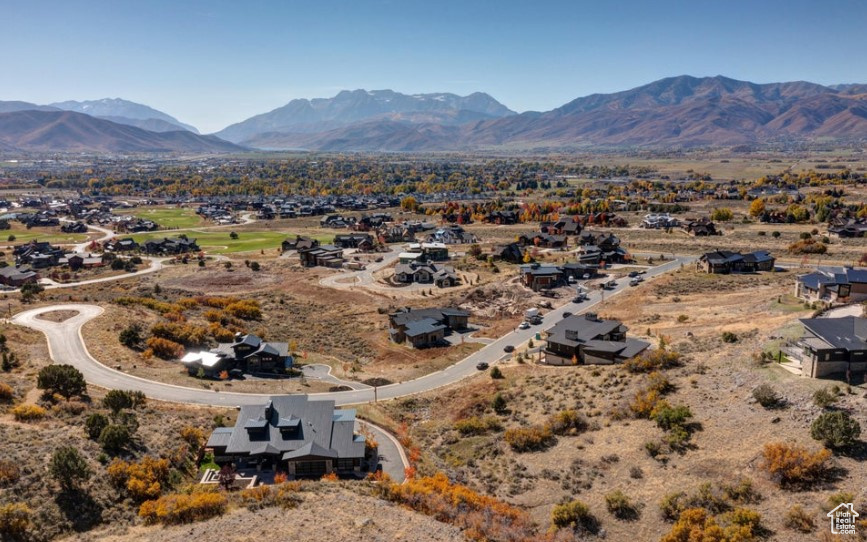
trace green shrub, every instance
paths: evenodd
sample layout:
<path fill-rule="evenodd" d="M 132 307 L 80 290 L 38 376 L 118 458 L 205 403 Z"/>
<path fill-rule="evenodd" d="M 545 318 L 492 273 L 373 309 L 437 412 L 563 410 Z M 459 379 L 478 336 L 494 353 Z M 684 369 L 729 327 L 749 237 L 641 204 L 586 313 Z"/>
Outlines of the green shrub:
<path fill-rule="evenodd" d="M 89 438 L 96 441 L 100 436 L 102 432 L 109 424 L 109 419 L 104 415 L 100 413 L 92 413 L 85 419 L 85 431 Z"/>
<path fill-rule="evenodd" d="M 605 495 L 606 506 L 609 512 L 615 517 L 619 519 L 630 520 L 636 520 L 639 516 L 639 509 L 620 489 Z"/>
<path fill-rule="evenodd" d="M 734 333 L 726 331 L 722 333 L 721 338 L 724 343 L 734 343 L 738 341 L 738 336 Z"/>
<path fill-rule="evenodd" d="M 813 397 L 813 401 L 815 405 L 821 408 L 826 408 L 831 405 L 837 401 L 837 395 L 828 389 L 824 388 L 814 392 Z"/>
<path fill-rule="evenodd" d="M 52 394 L 58 394 L 68 399 L 74 396 L 82 395 L 86 393 L 86 383 L 82 374 L 79 370 L 70 365 L 58 364 L 60 365 L 48 365 L 40 370 L 37 377 L 37 387 L 46 391 Z"/>
<path fill-rule="evenodd" d="M 491 378 L 494 379 L 500 379 L 504 378 L 502 371 L 496 366 L 491 369 L 490 374 Z"/>
<path fill-rule="evenodd" d="M 590 511 L 586 504 L 578 500 L 573 501 L 555 506 L 552 512 L 552 525 L 558 529 L 571 529 L 576 532 L 593 533 L 598 531 L 598 521 Z"/>
<path fill-rule="evenodd" d="M 494 397 L 491 403 L 491 407 L 496 413 L 501 414 L 505 413 L 507 409 L 507 401 L 501 393 L 497 393 Z"/>
<path fill-rule="evenodd" d="M 589 425 L 585 417 L 575 410 L 565 410 L 551 416 L 548 420 L 548 426 L 555 435 L 576 435 L 584 432 L 588 429 Z"/>
<path fill-rule="evenodd" d="M 660 511 L 663 519 L 671 522 L 675 521 L 686 507 L 685 502 L 687 496 L 685 492 L 680 491 L 666 494 L 660 502 Z"/>
<path fill-rule="evenodd" d="M 767 409 L 772 409 L 780 407 L 783 403 L 783 400 L 769 384 L 761 384 L 754 389 L 752 393 L 753 398 L 763 407 Z"/>
<path fill-rule="evenodd" d="M 835 411 L 831 412 L 825 412 L 813 421 L 811 425 L 811 435 L 815 440 L 819 440 L 827 447 L 834 449 L 842 449 L 850 447 L 857 442 L 861 431 L 860 424 L 846 412 L 840 411 Z"/>
<path fill-rule="evenodd" d="M 688 406 L 682 405 L 673 407 L 662 401 L 657 408 L 655 408 L 651 415 L 652 419 L 657 422 L 657 425 L 662 429 L 668 431 L 677 428 L 683 428 L 687 420 L 693 416 Z"/>
<path fill-rule="evenodd" d="M 127 425 L 112 424 L 105 427 L 102 431 L 99 437 L 99 442 L 102 446 L 105 452 L 114 455 L 121 453 L 131 442 L 131 435 Z"/>
<path fill-rule="evenodd" d="M 77 449 L 71 446 L 65 446 L 55 450 L 49 464 L 49 471 L 52 476 L 61 486 L 65 490 L 70 490 L 76 487 L 79 483 L 88 480 L 92 474 L 92 471 L 84 458 Z"/>

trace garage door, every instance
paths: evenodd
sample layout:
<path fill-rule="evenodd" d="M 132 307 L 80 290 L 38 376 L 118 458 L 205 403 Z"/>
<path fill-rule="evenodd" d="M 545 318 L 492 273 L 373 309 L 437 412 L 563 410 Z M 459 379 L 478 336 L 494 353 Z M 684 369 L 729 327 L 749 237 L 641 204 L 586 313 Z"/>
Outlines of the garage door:
<path fill-rule="evenodd" d="M 295 464 L 295 472 L 296 476 L 313 477 L 320 477 L 326 473 L 326 461 L 302 461 Z"/>

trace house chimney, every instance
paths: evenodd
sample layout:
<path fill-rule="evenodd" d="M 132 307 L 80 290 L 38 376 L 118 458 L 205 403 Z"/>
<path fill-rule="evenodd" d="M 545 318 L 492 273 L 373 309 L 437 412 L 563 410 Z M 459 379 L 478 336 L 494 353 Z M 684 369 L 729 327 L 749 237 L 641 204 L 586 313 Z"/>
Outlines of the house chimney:
<path fill-rule="evenodd" d="M 595 322 L 598 321 L 597 313 L 593 312 L 587 312 L 589 313 L 585 313 L 585 318 L 586 320 Z"/>

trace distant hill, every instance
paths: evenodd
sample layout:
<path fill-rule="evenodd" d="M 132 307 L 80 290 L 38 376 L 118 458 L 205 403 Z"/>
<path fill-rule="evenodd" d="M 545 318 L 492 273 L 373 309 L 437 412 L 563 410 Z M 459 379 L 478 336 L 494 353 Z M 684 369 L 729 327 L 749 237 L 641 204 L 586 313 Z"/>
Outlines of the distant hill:
<path fill-rule="evenodd" d="M 184 130 L 158 133 L 70 111 L 52 111 L 22 110 L 8 113 L 0 113 L 0 148 L 34 152 L 227 152 L 243 150 L 238 146 L 212 136 L 203 136 Z"/>
<path fill-rule="evenodd" d="M 57 108 L 49 106 L 38 105 L 33 103 L 21 101 L 0 101 L 0 113 L 4 113 L 28 110 L 56 111 L 59 109 Z"/>
<path fill-rule="evenodd" d="M 50 104 L 50 106 L 58 109 L 78 112 L 124 124 L 127 124 L 155 131 L 171 131 L 161 128 L 166 124 L 173 125 L 175 130 L 180 129 L 187 130 L 197 134 L 199 133 L 195 127 L 181 122 L 169 115 L 145 105 L 118 98 L 106 98 L 98 100 L 78 101 L 67 101 Z M 147 128 L 147 124 L 141 121 L 150 121 L 151 128 Z M 161 120 L 163 124 L 154 122 Z"/>
<path fill-rule="evenodd" d="M 397 121 L 408 123 L 434 123 L 444 125 L 454 125 L 474 121 L 505 117 L 516 114 L 487 94 L 474 93 L 464 97 L 448 93 L 406 95 L 391 90 L 355 91 L 342 91 L 332 98 L 324 99 L 296 99 L 281 107 L 230 126 L 215 134 L 224 139 L 235 142 L 254 140 L 262 135 L 278 132 L 295 133 L 316 133 L 332 130 L 352 124 L 374 120 Z"/>
<path fill-rule="evenodd" d="M 503 148 L 509 149 L 605 147 L 671 147 L 716 146 L 824 139 L 847 141 L 867 140 L 867 85 L 843 85 L 833 88 L 807 82 L 759 84 L 722 77 L 703 77 L 680 76 L 660 80 L 631 90 L 609 94 L 596 94 L 579 98 L 548 112 L 531 112 L 497 118 L 443 123 L 432 117 L 419 125 L 402 118 L 379 118 L 313 133 L 298 130 L 291 133 L 264 133 L 247 139 L 247 145 L 265 148 L 302 148 L 314 150 L 445 150 Z"/>

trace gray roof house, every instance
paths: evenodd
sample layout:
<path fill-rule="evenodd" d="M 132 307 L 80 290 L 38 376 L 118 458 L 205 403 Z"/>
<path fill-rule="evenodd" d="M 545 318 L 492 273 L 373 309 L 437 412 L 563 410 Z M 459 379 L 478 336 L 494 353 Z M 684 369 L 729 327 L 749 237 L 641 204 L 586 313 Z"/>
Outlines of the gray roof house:
<path fill-rule="evenodd" d="M 546 363 L 553 365 L 592 364 L 610 364 L 624 361 L 640 353 L 650 346 L 647 342 L 626 337 L 627 327 L 617 320 L 602 320 L 592 313 L 581 315 L 574 315 L 563 319 L 547 331 L 547 344 L 545 348 Z"/>
<path fill-rule="evenodd" d="M 849 316 L 840 318 L 809 318 L 800 320 L 805 330 L 801 338 L 788 344 L 784 349 L 786 356 L 796 365 L 800 364 L 802 375 L 814 378 L 820 378 L 835 375 L 844 375 L 851 384 L 863 383 L 867 366 L 867 318 Z"/>
<path fill-rule="evenodd" d="M 355 433 L 355 410 L 336 410 L 334 401 L 311 400 L 305 395 L 272 396 L 265 404 L 242 406 L 234 428 L 216 428 L 205 445 L 212 449 L 216 463 L 237 462 L 285 472 L 291 477 L 320 477 L 325 474 L 335 472 L 342 475 L 360 473 L 365 454 L 366 438 Z"/>
<path fill-rule="evenodd" d="M 867 268 L 859 267 L 853 267 L 819 266 L 815 271 L 796 277 L 795 286 L 795 296 L 810 301 L 822 301 L 827 303 L 846 302 L 858 302 L 867 299 Z"/>
<path fill-rule="evenodd" d="M 414 309 L 405 308 L 389 315 L 390 337 L 394 342 L 399 343 L 409 342 L 412 346 L 419 348 L 433 346 L 443 343 L 445 336 L 455 330 L 467 329 L 469 312 L 460 309 L 444 307 L 446 308 Z"/>

